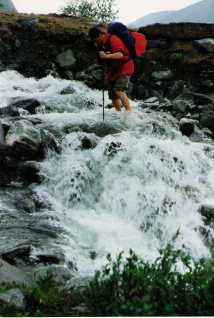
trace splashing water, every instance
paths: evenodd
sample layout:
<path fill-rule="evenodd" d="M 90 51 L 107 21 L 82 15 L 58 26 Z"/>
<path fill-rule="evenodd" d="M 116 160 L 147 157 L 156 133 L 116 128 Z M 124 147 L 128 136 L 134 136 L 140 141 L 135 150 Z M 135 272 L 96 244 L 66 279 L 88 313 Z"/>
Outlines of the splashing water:
<path fill-rule="evenodd" d="M 198 210 L 202 203 L 213 198 L 214 190 L 214 165 L 213 158 L 207 154 L 205 143 L 194 143 L 179 133 L 175 118 L 163 113 L 141 111 L 134 102 L 134 113 L 116 113 L 112 110 L 106 110 L 106 122 L 102 123 L 102 97 L 100 91 L 92 90 L 78 82 L 71 82 L 48 77 L 40 80 L 26 79 L 17 73 L 5 72 L 0 74 L 3 84 L 0 90 L 2 105 L 6 105 L 11 98 L 20 95 L 39 99 L 45 107 L 35 116 L 41 118 L 44 125 L 62 137 L 62 151 L 60 155 L 50 151 L 45 161 L 41 163 L 41 174 L 45 177 L 42 184 L 34 186 L 34 190 L 41 199 L 49 202 L 50 206 L 41 212 L 44 220 L 62 229 L 58 241 L 68 260 L 76 263 L 79 275 L 90 275 L 104 264 L 108 253 L 114 256 L 120 252 L 132 249 L 150 261 L 159 256 L 159 249 L 165 246 L 179 230 L 179 235 L 174 243 L 176 248 L 182 248 L 195 258 L 209 255 L 209 251 L 200 233 L 200 229 L 203 225 L 203 220 Z M 61 95 L 61 91 L 69 86 L 73 89 L 73 94 Z M 89 143 L 89 147 L 82 146 L 84 139 Z M 209 144 L 210 151 L 214 151 L 214 146 Z"/>

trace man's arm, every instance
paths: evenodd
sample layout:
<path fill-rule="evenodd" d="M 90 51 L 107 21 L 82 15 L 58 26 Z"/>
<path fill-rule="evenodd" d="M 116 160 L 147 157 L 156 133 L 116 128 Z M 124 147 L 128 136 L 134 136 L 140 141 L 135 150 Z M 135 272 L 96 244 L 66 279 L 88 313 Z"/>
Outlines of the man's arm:
<path fill-rule="evenodd" d="M 117 60 L 122 59 L 124 55 L 123 54 L 122 52 L 108 53 L 103 52 L 105 51 L 100 51 L 99 54 L 100 58 L 104 60 Z"/>

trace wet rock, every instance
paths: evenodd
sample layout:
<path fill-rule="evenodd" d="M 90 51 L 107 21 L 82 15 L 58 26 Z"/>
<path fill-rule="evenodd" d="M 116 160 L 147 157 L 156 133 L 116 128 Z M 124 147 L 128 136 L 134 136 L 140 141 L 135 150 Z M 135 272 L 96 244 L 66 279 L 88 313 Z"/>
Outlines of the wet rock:
<path fill-rule="evenodd" d="M 0 142 L 1 144 L 4 143 L 5 137 L 4 128 L 1 122 L 0 124 Z"/>
<path fill-rule="evenodd" d="M 2 259 L 11 265 L 29 264 L 31 263 L 30 259 L 31 251 L 31 246 L 20 246 L 6 252 L 0 255 Z"/>
<path fill-rule="evenodd" d="M 36 257 L 36 261 L 37 263 L 41 263 L 45 265 L 52 265 L 54 264 L 59 265 L 60 263 L 64 263 L 65 261 L 64 255 L 63 254 L 58 252 L 58 254 L 57 252 L 54 256 L 54 254 L 37 254 Z"/>
<path fill-rule="evenodd" d="M 81 148 L 84 150 L 86 150 L 95 148 L 97 144 L 97 142 L 94 137 L 93 139 L 88 137 L 89 136 L 83 136 L 83 138 L 81 140 L 81 145 L 82 143 Z"/>
<path fill-rule="evenodd" d="M 100 65 L 98 64 L 92 64 L 92 65 L 88 67 L 88 68 L 80 72 L 77 72 L 75 78 L 78 80 L 80 80 L 91 86 L 96 85 L 97 85 L 98 88 L 102 88 L 104 84 L 104 78 L 103 71 Z"/>
<path fill-rule="evenodd" d="M 212 204 L 203 204 L 200 208 L 199 210 L 200 214 L 204 217 L 204 221 L 206 225 L 210 225 L 211 223 L 214 224 L 214 205 Z"/>
<path fill-rule="evenodd" d="M 9 305 L 15 306 L 16 308 L 24 310 L 25 308 L 25 298 L 22 292 L 18 288 L 14 288 L 4 292 L 0 293 L 0 303 L 4 304 Z"/>
<path fill-rule="evenodd" d="M 7 134 L 6 139 L 6 144 L 11 146 L 15 157 L 20 160 L 36 160 L 43 159 L 47 151 L 47 149 L 51 149 L 57 152 L 60 152 L 59 146 L 53 135 L 49 132 L 45 130 L 40 129 L 27 120 L 21 120 L 15 122 L 10 128 Z"/>
<path fill-rule="evenodd" d="M 35 109 L 41 105 L 41 104 L 38 100 L 34 99 L 19 99 L 14 101 L 7 107 L 16 108 L 14 109 L 21 108 L 28 111 L 30 114 L 34 114 L 36 113 Z"/>
<path fill-rule="evenodd" d="M 202 81 L 200 86 L 202 86 L 202 88 L 208 91 L 213 91 L 214 89 L 214 81 L 210 80 L 206 80 Z"/>
<path fill-rule="evenodd" d="M 70 86 L 67 86 L 67 87 L 63 89 L 60 93 L 61 95 L 65 95 L 74 94 L 75 92 L 74 88 Z"/>
<path fill-rule="evenodd" d="M 146 107 L 147 109 L 147 107 L 152 109 L 156 109 L 159 108 L 160 104 L 159 98 L 157 97 L 153 97 L 155 96 L 151 97 L 143 101 L 143 103 L 141 105 L 142 108 Z"/>
<path fill-rule="evenodd" d="M 43 129 L 40 130 L 41 138 L 41 142 L 40 149 L 43 157 L 44 157 L 48 149 L 50 149 L 56 152 L 56 153 L 60 153 L 61 151 L 60 145 L 59 144 L 52 133 L 47 130 Z"/>
<path fill-rule="evenodd" d="M 104 154 L 109 157 L 113 157 L 120 151 L 124 149 L 124 148 L 121 142 L 110 142 L 112 143 L 107 143 L 104 151 Z"/>
<path fill-rule="evenodd" d="M 158 81 L 171 80 L 173 77 L 174 76 L 171 70 L 168 70 L 164 71 L 156 71 L 152 73 L 152 78 L 153 78 Z"/>
<path fill-rule="evenodd" d="M 0 258 L 0 284 L 10 284 L 14 283 L 24 285 L 29 285 L 31 282 L 30 276 L 25 273 L 21 270 L 11 265 L 4 261 Z"/>
<path fill-rule="evenodd" d="M 179 113 L 184 113 L 188 110 L 189 104 L 189 102 L 185 100 L 181 99 L 175 99 L 173 102 L 173 110 Z"/>
<path fill-rule="evenodd" d="M 207 39 L 195 40 L 193 43 L 194 47 L 197 48 L 200 52 L 205 53 L 214 53 L 214 39 L 212 38 L 205 38 Z"/>
<path fill-rule="evenodd" d="M 9 145 L 13 146 L 13 150 L 16 152 L 18 158 L 25 160 L 31 160 L 38 159 L 40 155 L 40 148 L 42 141 L 40 130 L 34 127 L 33 124 L 26 120 L 16 121 L 11 127 L 6 137 L 6 144 Z"/>
<path fill-rule="evenodd" d="M 17 107 L 11 105 L 4 107 L 0 108 L 0 116 L 3 116 L 16 117 L 20 115 L 18 110 Z"/>
<path fill-rule="evenodd" d="M 193 134 L 195 129 L 195 125 L 196 121 L 188 118 L 182 118 L 179 123 L 179 129 L 182 133 L 184 135 L 188 136 L 188 137 L 192 135 Z"/>
<path fill-rule="evenodd" d="M 200 116 L 200 126 L 203 127 L 210 129 L 212 131 L 214 131 L 214 112 L 212 111 L 207 111 L 203 112 Z"/>
<path fill-rule="evenodd" d="M 184 81 L 180 80 L 178 81 L 176 81 L 173 86 L 169 89 L 168 98 L 173 99 L 174 99 L 183 93 L 185 83 L 184 85 Z"/>
<path fill-rule="evenodd" d="M 74 68 L 72 67 L 74 67 L 76 63 L 76 59 L 72 50 L 70 49 L 67 50 L 63 52 L 58 55 L 57 54 L 56 60 L 60 67 L 64 69 Z"/>
<path fill-rule="evenodd" d="M 37 206 L 35 200 L 35 199 L 32 192 L 28 190 L 24 190 L 19 193 L 16 194 L 13 201 L 14 201 L 14 205 L 17 210 L 28 213 L 32 213 L 36 211 L 37 210 Z"/>
<path fill-rule="evenodd" d="M 213 104 L 214 106 L 214 100 L 208 96 L 203 94 L 194 93 L 193 97 L 194 99 L 194 103 L 197 105 L 204 105 Z"/>
<path fill-rule="evenodd" d="M 146 91 L 144 85 L 140 84 L 138 85 L 134 85 L 133 93 L 136 98 L 141 99 L 143 99 L 147 97 L 146 95 Z"/>
<path fill-rule="evenodd" d="M 18 163 L 17 168 L 16 175 L 17 173 L 17 179 L 25 184 L 25 185 L 29 185 L 33 183 L 40 183 L 42 180 L 42 178 L 39 173 L 39 167 L 37 163 L 36 162 L 28 161 L 26 162 L 22 162 Z"/>
<path fill-rule="evenodd" d="M 67 70 L 63 73 L 65 73 L 66 78 L 70 80 L 74 80 L 74 75 L 72 71 L 68 70 Z"/>
<path fill-rule="evenodd" d="M 33 273 L 33 280 L 36 281 L 43 279 L 49 275 L 52 275 L 53 279 L 57 282 L 60 283 L 64 283 L 68 281 L 72 278 L 72 272 L 67 268 L 63 266 L 51 265 L 53 266 L 40 266 L 35 269 Z"/>

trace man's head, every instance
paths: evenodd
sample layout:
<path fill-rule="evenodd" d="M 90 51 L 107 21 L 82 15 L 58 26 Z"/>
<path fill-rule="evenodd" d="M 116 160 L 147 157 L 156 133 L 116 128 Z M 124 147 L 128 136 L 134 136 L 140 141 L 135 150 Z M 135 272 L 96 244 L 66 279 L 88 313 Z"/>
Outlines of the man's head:
<path fill-rule="evenodd" d="M 98 38 L 101 39 L 105 37 L 107 33 L 107 25 L 106 25 L 102 23 L 97 25 L 96 25 L 91 28 L 90 29 L 88 34 L 90 38 L 92 41 L 96 41 Z"/>

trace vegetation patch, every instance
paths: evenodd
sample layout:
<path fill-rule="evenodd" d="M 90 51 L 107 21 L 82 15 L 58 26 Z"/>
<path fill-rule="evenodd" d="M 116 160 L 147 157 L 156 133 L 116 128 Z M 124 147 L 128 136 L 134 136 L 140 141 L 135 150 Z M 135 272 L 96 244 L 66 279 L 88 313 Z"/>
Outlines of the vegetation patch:
<path fill-rule="evenodd" d="M 126 259 L 122 253 L 118 256 L 116 260 L 112 260 L 110 254 L 107 258 L 107 264 L 101 271 L 97 272 L 90 282 L 83 287 L 68 287 L 60 285 L 54 281 L 50 273 L 46 278 L 42 279 L 36 284 L 30 287 L 19 287 L 25 295 L 26 301 L 26 310 L 22 311 L 9 306 L 1 306 L 0 311 L 0 315 L 35 316 L 121 316 L 152 316 L 213 315 L 214 311 L 214 296 L 213 292 L 214 284 L 214 259 L 195 261 L 189 256 L 182 251 L 173 249 L 169 244 L 165 249 L 160 251 L 160 257 L 156 259 L 152 264 L 138 257 L 132 250 Z"/>

